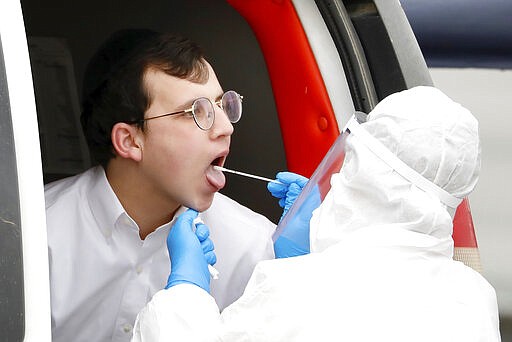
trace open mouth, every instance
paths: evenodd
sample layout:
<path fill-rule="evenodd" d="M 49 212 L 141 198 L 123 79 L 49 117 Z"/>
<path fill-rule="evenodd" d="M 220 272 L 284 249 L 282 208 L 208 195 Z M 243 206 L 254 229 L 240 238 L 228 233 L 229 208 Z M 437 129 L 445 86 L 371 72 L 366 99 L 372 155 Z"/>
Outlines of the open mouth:
<path fill-rule="evenodd" d="M 225 162 L 227 154 L 223 154 L 214 159 L 211 163 L 207 170 L 206 174 L 206 178 L 209 184 L 218 191 L 218 190 L 222 189 L 225 185 L 226 180 L 224 174 L 220 171 L 214 169 L 214 166 L 223 166 Z"/>
<path fill-rule="evenodd" d="M 226 158 L 226 156 L 221 156 L 216 158 L 212 161 L 211 165 L 214 166 L 223 166 Z"/>

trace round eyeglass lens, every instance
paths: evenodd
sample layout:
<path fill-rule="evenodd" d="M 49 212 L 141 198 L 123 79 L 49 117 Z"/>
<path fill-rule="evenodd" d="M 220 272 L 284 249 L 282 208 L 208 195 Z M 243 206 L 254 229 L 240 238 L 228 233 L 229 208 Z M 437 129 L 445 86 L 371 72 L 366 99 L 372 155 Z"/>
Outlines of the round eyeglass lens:
<path fill-rule="evenodd" d="M 199 98 L 194 101 L 192 109 L 193 111 L 194 119 L 199 128 L 206 130 L 210 129 L 213 125 L 215 113 L 212 103 L 206 98 Z"/>
<path fill-rule="evenodd" d="M 242 111 L 242 103 L 240 95 L 234 91 L 230 90 L 225 93 L 222 97 L 222 108 L 228 117 L 231 123 L 235 123 L 239 121 L 241 117 Z"/>

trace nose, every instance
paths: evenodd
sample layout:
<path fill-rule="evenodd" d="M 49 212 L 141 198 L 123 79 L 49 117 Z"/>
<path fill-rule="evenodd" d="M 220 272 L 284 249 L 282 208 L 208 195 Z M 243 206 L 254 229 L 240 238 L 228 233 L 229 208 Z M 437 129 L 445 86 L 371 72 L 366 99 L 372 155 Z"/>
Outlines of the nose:
<path fill-rule="evenodd" d="M 227 136 L 231 136 L 234 130 L 233 126 L 225 112 L 218 106 L 214 106 L 215 110 L 215 119 L 210 131 L 213 137 Z"/>

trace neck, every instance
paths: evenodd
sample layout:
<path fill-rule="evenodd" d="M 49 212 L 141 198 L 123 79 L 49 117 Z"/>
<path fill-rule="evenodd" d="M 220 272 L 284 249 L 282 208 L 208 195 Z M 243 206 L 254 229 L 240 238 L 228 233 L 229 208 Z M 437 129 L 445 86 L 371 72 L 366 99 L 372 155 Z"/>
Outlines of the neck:
<path fill-rule="evenodd" d="M 180 206 L 179 204 L 166 198 L 159 196 L 160 192 L 141 175 L 137 167 L 137 164 L 132 161 L 117 157 L 111 160 L 106 169 L 106 174 L 108 181 L 123 207 L 128 214 L 137 224 L 139 228 L 139 234 L 142 240 L 160 226 L 172 220 L 176 212 Z"/>

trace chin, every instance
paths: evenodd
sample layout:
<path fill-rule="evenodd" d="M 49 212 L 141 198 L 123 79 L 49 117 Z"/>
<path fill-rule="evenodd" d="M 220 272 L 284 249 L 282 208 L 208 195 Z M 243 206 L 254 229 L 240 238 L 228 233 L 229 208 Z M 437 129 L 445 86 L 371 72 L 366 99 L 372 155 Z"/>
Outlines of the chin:
<path fill-rule="evenodd" d="M 193 209 L 199 212 L 202 212 L 206 210 L 212 205 L 214 194 L 213 194 L 210 196 L 204 197 L 195 201 L 189 206 L 188 207 Z"/>

